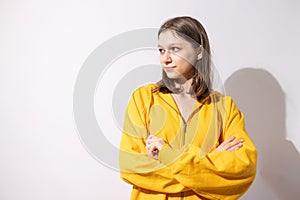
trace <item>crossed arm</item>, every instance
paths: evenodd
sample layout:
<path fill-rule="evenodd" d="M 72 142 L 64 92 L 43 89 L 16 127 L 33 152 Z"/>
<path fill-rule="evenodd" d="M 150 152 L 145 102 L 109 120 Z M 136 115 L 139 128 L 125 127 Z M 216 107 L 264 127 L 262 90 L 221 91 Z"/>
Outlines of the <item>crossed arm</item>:
<path fill-rule="evenodd" d="M 254 179 L 256 171 L 256 159 L 257 153 L 254 145 L 244 129 L 244 118 L 232 100 L 227 101 L 228 114 L 224 129 L 224 141 L 203 158 L 199 158 L 200 147 L 192 145 L 185 151 L 181 153 L 177 160 L 171 164 L 168 160 L 171 157 L 169 153 L 173 149 L 164 148 L 168 146 L 162 138 L 151 135 L 145 140 L 138 136 L 142 130 L 136 124 L 142 125 L 143 113 L 140 113 L 144 105 L 140 105 L 133 99 L 130 104 L 130 114 L 125 119 L 125 131 L 122 136 L 121 145 L 121 151 L 127 155 L 120 154 L 121 177 L 127 182 L 138 187 L 158 192 L 166 193 L 179 192 L 186 188 L 190 189 L 199 194 L 208 198 L 213 197 L 221 199 L 236 199 L 244 193 L 249 187 Z"/>
<path fill-rule="evenodd" d="M 161 149 L 166 142 L 161 138 L 157 137 L 154 135 L 149 135 L 147 139 L 146 140 L 146 149 L 149 156 L 157 160 L 158 158 L 158 154 Z M 243 146 L 243 140 L 241 139 L 236 139 L 236 137 L 235 136 L 231 136 L 231 137 L 221 143 L 215 150 L 215 152 L 219 152 L 226 151 L 232 152 L 237 150 Z"/>

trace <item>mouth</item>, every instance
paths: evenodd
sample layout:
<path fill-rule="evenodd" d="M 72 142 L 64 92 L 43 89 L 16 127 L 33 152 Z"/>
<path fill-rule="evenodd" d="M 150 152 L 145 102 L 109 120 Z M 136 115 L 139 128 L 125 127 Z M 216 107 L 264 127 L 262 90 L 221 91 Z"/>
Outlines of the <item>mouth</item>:
<path fill-rule="evenodd" d="M 163 67 L 164 70 L 171 70 L 177 67 L 175 66 L 169 66 L 167 67 Z"/>

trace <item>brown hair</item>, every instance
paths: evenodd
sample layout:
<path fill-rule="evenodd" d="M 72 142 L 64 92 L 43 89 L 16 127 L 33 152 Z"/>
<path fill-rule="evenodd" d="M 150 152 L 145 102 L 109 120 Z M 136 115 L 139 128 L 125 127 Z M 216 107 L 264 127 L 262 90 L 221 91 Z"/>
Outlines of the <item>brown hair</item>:
<path fill-rule="evenodd" d="M 194 66 L 195 70 L 191 87 L 191 93 L 196 96 L 197 100 L 199 101 L 208 95 L 211 90 L 211 62 L 210 57 L 211 55 L 209 42 L 207 34 L 204 28 L 200 22 L 193 18 L 186 16 L 178 17 L 172 18 L 166 21 L 160 28 L 158 32 L 158 37 L 163 32 L 168 30 L 173 31 L 180 37 L 181 37 L 189 42 L 197 49 L 201 48 L 202 58 L 196 62 Z M 174 80 L 168 78 L 166 73 L 162 69 L 162 79 L 158 82 L 158 86 L 153 89 L 153 93 L 159 91 L 164 93 L 168 93 L 179 92 L 178 88 L 175 88 Z"/>

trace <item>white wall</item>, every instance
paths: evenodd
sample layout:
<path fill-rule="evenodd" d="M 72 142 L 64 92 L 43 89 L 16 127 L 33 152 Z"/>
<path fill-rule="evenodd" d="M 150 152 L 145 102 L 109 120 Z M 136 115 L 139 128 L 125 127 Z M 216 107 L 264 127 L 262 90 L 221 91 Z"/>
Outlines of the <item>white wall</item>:
<path fill-rule="evenodd" d="M 252 114 L 247 109 L 247 99 L 242 98 L 243 90 L 236 86 L 247 77 L 253 76 L 244 86 L 253 90 L 251 80 L 259 90 L 256 78 L 263 74 L 267 77 L 274 77 L 269 87 L 257 94 L 269 94 L 272 111 L 284 117 L 281 123 L 282 132 L 273 132 L 283 135 L 278 144 L 273 142 L 271 148 L 264 148 L 277 136 L 267 133 L 268 139 L 262 139 L 254 133 L 249 133 L 259 144 L 259 148 L 262 152 L 261 162 L 271 154 L 273 158 L 278 160 L 291 155 L 293 159 L 286 159 L 292 165 L 280 165 L 274 172 L 282 171 L 279 177 L 273 174 L 264 173 L 270 165 L 260 164 L 257 180 L 244 199 L 285 199 L 287 193 L 294 194 L 287 186 L 300 183 L 291 178 L 296 170 L 290 167 L 299 163 L 300 137 L 299 113 L 300 91 L 297 84 L 300 62 L 298 58 L 300 52 L 299 1 L 294 0 L 284 1 L 275 0 L 271 1 L 240 1 L 236 0 L 218 1 L 203 1 L 195 0 L 183 3 L 182 1 L 142 1 L 138 0 L 124 1 L 111 0 L 106 2 L 89 0 L 9 1 L 0 1 L 0 90 L 1 94 L 0 101 L 0 200 L 29 199 L 33 200 L 68 199 L 78 200 L 89 199 L 128 199 L 130 192 L 130 186 L 120 181 L 118 172 L 108 169 L 95 160 L 82 145 L 78 136 L 73 118 L 73 91 L 77 75 L 82 65 L 92 51 L 103 42 L 117 34 L 139 28 L 158 27 L 165 19 L 180 15 L 190 15 L 203 22 L 211 39 L 214 61 L 228 90 L 237 100 L 246 116 Z M 278 112 L 272 96 L 274 85 L 279 85 L 284 104 Z M 255 118 L 248 117 L 253 121 L 247 121 L 250 130 L 256 130 Z M 278 185 L 271 185 L 272 180 L 287 184 L 278 191 Z M 244 68 L 254 68 L 258 70 L 253 72 Z M 293 143 L 286 144 L 285 138 Z M 261 81 L 261 86 L 268 82 Z M 273 123 L 265 123 L 271 127 Z M 292 199 L 296 196 L 291 196 L 287 199 Z M 256 108 L 254 103 L 251 108 Z"/>

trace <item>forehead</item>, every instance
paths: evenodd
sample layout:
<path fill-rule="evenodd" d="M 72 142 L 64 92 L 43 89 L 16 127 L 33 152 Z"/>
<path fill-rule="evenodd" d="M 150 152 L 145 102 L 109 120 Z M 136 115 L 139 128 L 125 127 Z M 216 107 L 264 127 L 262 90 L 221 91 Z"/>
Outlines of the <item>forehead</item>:
<path fill-rule="evenodd" d="M 189 42 L 181 37 L 173 31 L 169 30 L 168 30 L 161 32 L 158 38 L 158 45 L 161 46 L 167 46 L 173 44 L 180 44 L 184 45 L 189 44 Z"/>

